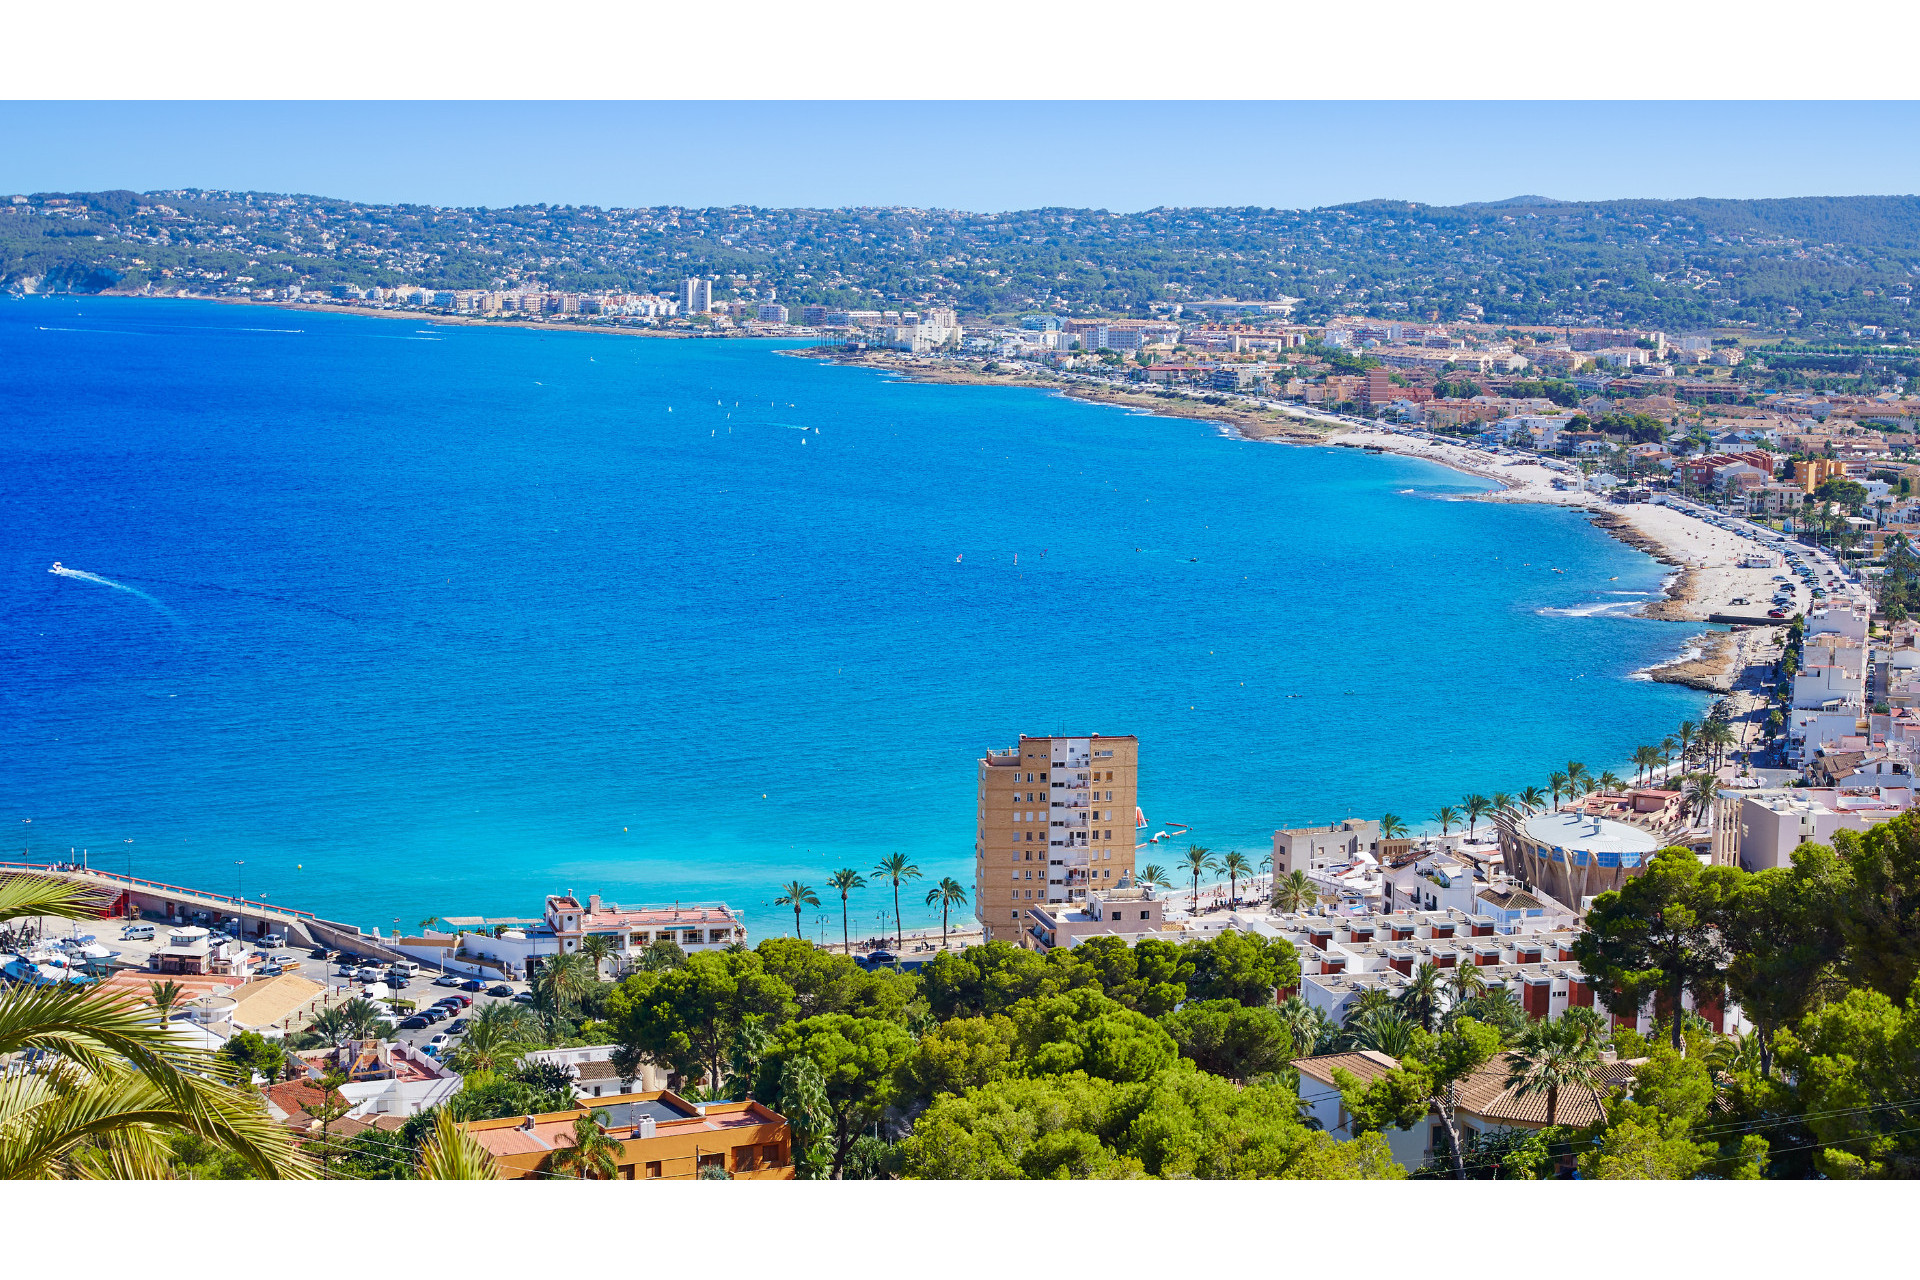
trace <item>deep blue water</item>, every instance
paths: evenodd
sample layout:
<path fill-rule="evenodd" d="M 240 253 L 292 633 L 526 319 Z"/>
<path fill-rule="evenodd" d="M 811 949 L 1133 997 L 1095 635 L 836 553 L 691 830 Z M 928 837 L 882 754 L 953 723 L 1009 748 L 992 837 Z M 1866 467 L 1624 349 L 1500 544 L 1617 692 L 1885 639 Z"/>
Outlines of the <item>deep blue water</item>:
<path fill-rule="evenodd" d="M 1272 827 L 1389 810 L 1417 820 L 1469 790 L 1520 789 L 1572 757 L 1606 768 L 1703 706 L 1700 694 L 1625 677 L 1674 651 L 1689 625 L 1558 614 L 1656 589 L 1659 567 L 1562 509 L 1455 501 L 1478 482 L 1416 460 L 1237 441 L 1202 423 L 1139 416 L 1022 390 L 912 385 L 777 354 L 769 343 L 659 341 L 160 301 L 31 298 L 0 303 L 0 815 L 37 858 L 81 847 L 108 865 L 156 878 L 245 892 L 381 928 L 437 915 L 530 913 L 561 888 L 627 902 L 726 898 L 777 932 L 776 885 L 798 875 L 822 891 L 830 870 L 908 851 L 929 874 L 971 882 L 975 758 L 1024 732 L 1138 733 L 1147 817 L 1190 823 L 1203 844 L 1264 852 Z M 884 904 L 875 890 L 856 903 L 856 930 Z M 53 560 L 123 587 L 47 572 Z"/>

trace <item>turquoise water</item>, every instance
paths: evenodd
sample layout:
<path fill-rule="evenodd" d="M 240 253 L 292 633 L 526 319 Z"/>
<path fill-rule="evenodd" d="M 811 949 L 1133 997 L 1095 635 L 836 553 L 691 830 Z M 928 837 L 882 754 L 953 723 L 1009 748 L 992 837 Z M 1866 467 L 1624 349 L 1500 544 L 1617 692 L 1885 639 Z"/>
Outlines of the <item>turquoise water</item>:
<path fill-rule="evenodd" d="M 7 725 L 0 814 L 38 858 L 85 847 L 100 866 L 245 893 L 382 928 L 431 915 L 529 914 L 563 888 L 628 902 L 726 898 L 765 932 L 792 918 L 770 901 L 796 875 L 822 891 L 829 871 L 904 850 L 928 872 L 971 882 L 975 758 L 1024 732 L 1138 733 L 1146 816 L 1191 824 L 1200 843 L 1264 853 L 1272 828 L 1390 810 L 1415 821 L 1469 790 L 1520 789 L 1569 759 L 1622 769 L 1631 749 L 1705 706 L 1701 694 L 1626 677 L 1673 652 L 1692 627 L 1585 613 L 1657 590 L 1660 568 L 1563 509 L 1456 501 L 1481 482 L 1413 459 L 1238 441 L 1201 422 L 1152 418 L 1022 390 L 914 385 L 779 354 L 764 342 L 675 342 L 147 300 L 0 301 L 0 707 Z M 872 890 L 854 901 L 856 931 L 886 902 Z M 50 575 L 53 560 L 102 580 Z"/>

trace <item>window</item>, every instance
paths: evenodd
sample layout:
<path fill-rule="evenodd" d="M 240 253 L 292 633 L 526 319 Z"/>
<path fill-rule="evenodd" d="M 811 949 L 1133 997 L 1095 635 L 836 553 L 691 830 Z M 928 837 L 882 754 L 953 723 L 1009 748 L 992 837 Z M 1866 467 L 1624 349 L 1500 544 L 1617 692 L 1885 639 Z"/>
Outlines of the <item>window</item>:
<path fill-rule="evenodd" d="M 698 1162 L 699 1168 L 725 1168 L 726 1157 L 723 1153 L 699 1154 Z"/>
<path fill-rule="evenodd" d="M 758 1156 L 759 1148 L 755 1146 L 741 1146 L 732 1148 L 733 1169 L 737 1172 L 755 1171 L 759 1166 Z"/>
<path fill-rule="evenodd" d="M 660 1161 L 650 1161 L 645 1163 L 645 1177 L 648 1179 L 657 1179 L 662 1177 L 662 1166 Z"/>
<path fill-rule="evenodd" d="M 1142 920 L 1150 920 L 1150 912 L 1144 910 L 1139 913 L 1139 918 Z"/>

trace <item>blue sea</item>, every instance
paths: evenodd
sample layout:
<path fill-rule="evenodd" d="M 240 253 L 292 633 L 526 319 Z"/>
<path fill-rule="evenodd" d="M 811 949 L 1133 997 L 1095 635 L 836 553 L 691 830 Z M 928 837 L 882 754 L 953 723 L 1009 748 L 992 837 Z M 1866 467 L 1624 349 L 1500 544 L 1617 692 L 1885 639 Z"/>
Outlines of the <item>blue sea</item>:
<path fill-rule="evenodd" d="M 971 887 L 976 757 L 1025 733 L 1139 734 L 1142 803 L 1153 831 L 1178 821 L 1210 848 L 1265 852 L 1272 828 L 1392 811 L 1415 823 L 1468 791 L 1519 790 L 1572 759 L 1623 770 L 1632 749 L 1704 709 L 1702 694 L 1629 677 L 1675 652 L 1694 627 L 1610 615 L 1659 588 L 1661 568 L 1564 509 L 1464 501 L 1482 482 L 1414 459 L 1241 441 L 1204 422 L 1146 416 L 1020 389 L 920 385 L 780 354 L 772 342 L 652 340 L 173 301 L 24 298 L 0 305 L 0 819 L 36 861 L 84 848 L 95 865 L 279 902 L 383 930 L 435 915 L 537 914 L 544 894 L 567 889 L 624 902 L 727 899 L 763 934 L 793 923 L 771 899 L 795 877 L 822 894 L 807 930 L 839 931 L 825 876 L 899 851 Z M 878 889 L 855 895 L 853 930 L 869 932 L 890 899 Z"/>

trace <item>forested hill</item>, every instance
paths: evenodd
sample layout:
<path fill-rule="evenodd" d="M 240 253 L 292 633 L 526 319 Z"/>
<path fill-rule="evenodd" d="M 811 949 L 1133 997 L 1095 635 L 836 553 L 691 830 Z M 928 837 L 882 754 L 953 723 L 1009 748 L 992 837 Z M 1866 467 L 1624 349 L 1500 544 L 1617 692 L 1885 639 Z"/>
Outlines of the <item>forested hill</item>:
<path fill-rule="evenodd" d="M 1313 210 L 1164 208 L 1131 214 L 1049 208 L 992 215 L 921 209 L 600 208 L 538 205 L 493 210 L 371 205 L 320 197 L 206 191 L 110 192 L 0 196 L 0 284 L 13 291 L 125 291 L 351 283 L 466 288 L 534 284 L 562 290 L 669 290 L 690 273 L 719 277 L 716 297 L 774 286 L 783 302 L 863 306 L 954 304 L 971 317 L 1048 308 L 1076 313 L 1148 315 L 1204 299 L 1300 297 L 1299 319 L 1342 313 L 1537 323 L 1616 323 L 1678 330 L 1733 323 L 1812 334 L 1864 323 L 1906 329 L 1913 277 L 1920 271 L 1920 198 L 1910 196 L 1566 203 L 1532 197 L 1450 208 L 1381 200 Z"/>

